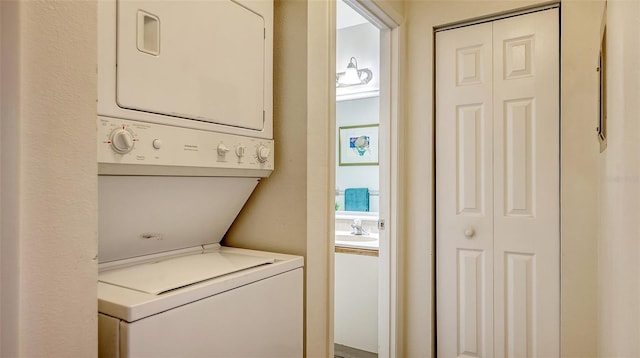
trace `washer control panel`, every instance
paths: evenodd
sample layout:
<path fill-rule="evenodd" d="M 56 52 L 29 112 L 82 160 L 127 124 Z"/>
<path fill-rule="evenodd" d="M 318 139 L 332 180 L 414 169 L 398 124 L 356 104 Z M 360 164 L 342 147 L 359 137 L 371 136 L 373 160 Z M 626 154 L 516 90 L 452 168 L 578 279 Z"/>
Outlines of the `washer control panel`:
<path fill-rule="evenodd" d="M 271 140 L 170 126 L 98 116 L 98 164 L 124 164 L 180 167 L 213 168 L 239 170 L 251 169 L 272 171 L 274 169 L 273 158 L 274 141 Z"/>

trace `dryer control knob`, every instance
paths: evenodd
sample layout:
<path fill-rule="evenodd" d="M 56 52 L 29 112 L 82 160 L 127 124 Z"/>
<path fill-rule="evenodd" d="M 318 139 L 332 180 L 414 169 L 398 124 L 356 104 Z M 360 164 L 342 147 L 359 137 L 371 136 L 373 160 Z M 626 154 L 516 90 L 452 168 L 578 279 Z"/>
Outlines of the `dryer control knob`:
<path fill-rule="evenodd" d="M 266 162 L 269 156 L 271 151 L 270 148 L 267 147 L 263 145 L 259 145 L 257 149 L 257 158 L 260 163 L 262 163 Z"/>
<path fill-rule="evenodd" d="M 236 155 L 238 158 L 242 158 L 244 156 L 245 152 L 245 146 L 240 145 L 236 147 L 235 151 Z"/>
<path fill-rule="evenodd" d="M 111 143 L 113 150 L 119 153 L 124 154 L 129 152 L 133 149 L 134 141 L 132 133 L 124 128 L 118 129 L 113 132 L 111 136 Z"/>
<path fill-rule="evenodd" d="M 223 156 L 227 155 L 225 154 L 230 150 L 222 143 L 220 143 L 217 148 L 217 151 L 218 155 Z"/>

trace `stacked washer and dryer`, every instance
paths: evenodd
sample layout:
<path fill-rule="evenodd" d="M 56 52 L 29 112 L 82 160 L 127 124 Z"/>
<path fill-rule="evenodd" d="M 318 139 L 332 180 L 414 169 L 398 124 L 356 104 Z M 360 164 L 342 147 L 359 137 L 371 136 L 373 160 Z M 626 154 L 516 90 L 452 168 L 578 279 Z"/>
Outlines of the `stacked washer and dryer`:
<path fill-rule="evenodd" d="M 99 356 L 107 357 L 301 357 L 303 353 L 303 258 L 296 256 L 220 246 L 220 242 L 256 186 L 273 171 L 272 104 L 273 1 L 166 1 L 106 0 L 99 2 L 98 87 L 99 253 L 98 306 L 99 310 Z"/>

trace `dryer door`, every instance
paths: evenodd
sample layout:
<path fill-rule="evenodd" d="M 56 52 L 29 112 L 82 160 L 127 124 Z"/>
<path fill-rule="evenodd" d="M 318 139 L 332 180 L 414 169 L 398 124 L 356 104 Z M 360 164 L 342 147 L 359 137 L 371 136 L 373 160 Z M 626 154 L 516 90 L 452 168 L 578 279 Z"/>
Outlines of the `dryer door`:
<path fill-rule="evenodd" d="M 117 48 L 117 102 L 120 107 L 130 109 L 262 131 L 264 124 L 265 42 L 265 30 L 264 19 L 254 12 L 232 1 L 152 1 L 118 0 Z"/>

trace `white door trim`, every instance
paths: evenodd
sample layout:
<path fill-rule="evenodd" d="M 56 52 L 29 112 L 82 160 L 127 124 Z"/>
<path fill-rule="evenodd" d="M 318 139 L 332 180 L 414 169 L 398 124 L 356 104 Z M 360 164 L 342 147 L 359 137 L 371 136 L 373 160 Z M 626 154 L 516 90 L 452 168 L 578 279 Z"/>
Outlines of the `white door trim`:
<path fill-rule="evenodd" d="M 434 32 L 440 32 L 479 24 L 508 18 L 527 14 L 561 7 L 559 2 L 553 2 L 546 5 L 535 4 L 530 7 L 527 7 L 516 10 L 509 10 L 504 12 L 486 16 L 454 22 L 438 26 L 434 28 Z"/>

